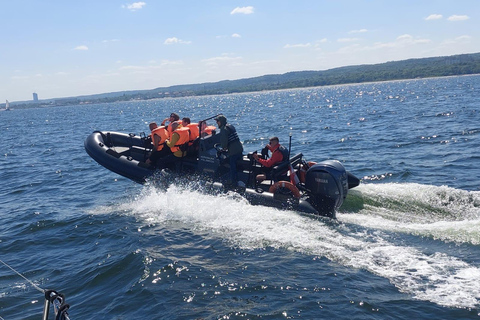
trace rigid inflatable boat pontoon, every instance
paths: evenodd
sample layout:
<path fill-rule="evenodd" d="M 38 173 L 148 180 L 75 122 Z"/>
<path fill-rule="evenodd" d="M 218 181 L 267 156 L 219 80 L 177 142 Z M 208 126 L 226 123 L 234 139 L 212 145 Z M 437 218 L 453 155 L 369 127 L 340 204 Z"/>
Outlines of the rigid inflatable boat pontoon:
<path fill-rule="evenodd" d="M 294 210 L 335 218 L 337 209 L 343 204 L 349 190 L 359 185 L 359 179 L 347 171 L 341 163 L 335 160 L 329 160 L 318 163 L 307 162 L 301 153 L 295 155 L 289 159 L 272 168 L 270 175 L 272 179 L 257 183 L 256 176 L 264 170 L 253 158 L 251 153 L 244 155 L 242 159 L 237 162 L 238 178 L 246 186 L 229 189 L 222 183 L 229 174 L 229 166 L 224 154 L 217 148 L 220 143 L 220 136 L 214 132 L 203 137 L 200 131 L 201 138 L 197 138 L 195 152 L 185 157 L 180 159 L 180 173 L 172 168 L 174 174 L 185 174 L 198 176 L 199 181 L 205 183 L 205 189 L 226 190 L 233 190 L 241 194 L 251 203 L 255 205 L 262 205 Z M 150 138 L 144 134 L 138 135 L 104 131 L 95 131 L 86 138 L 84 146 L 87 152 L 97 163 L 116 173 L 139 183 L 143 183 L 150 179 L 154 179 L 158 170 L 146 163 L 153 146 Z M 294 172 L 300 182 L 296 183 L 292 178 Z"/>

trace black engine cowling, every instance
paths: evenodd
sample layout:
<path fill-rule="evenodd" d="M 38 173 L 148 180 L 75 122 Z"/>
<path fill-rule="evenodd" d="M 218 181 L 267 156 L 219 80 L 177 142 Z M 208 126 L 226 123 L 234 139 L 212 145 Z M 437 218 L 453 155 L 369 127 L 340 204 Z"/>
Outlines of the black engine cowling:
<path fill-rule="evenodd" d="M 305 186 L 309 191 L 310 201 L 318 211 L 329 212 L 334 218 L 335 212 L 342 204 L 348 192 L 348 177 L 347 172 L 343 165 L 338 161 L 334 160 L 327 160 L 314 165 L 308 169 L 306 175 Z"/>

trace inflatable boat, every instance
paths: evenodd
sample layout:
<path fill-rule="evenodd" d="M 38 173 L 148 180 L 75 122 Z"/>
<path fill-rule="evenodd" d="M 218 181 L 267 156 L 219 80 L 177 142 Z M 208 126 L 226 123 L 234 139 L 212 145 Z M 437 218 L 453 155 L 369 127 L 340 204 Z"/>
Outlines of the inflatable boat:
<path fill-rule="evenodd" d="M 219 147 L 220 141 L 220 135 L 213 130 L 204 131 L 206 121 L 200 121 L 199 125 L 198 136 L 187 156 L 179 158 L 175 166 L 165 169 L 171 171 L 171 176 L 184 176 L 193 177 L 202 184 L 202 189 L 207 191 L 234 191 L 239 193 L 254 205 L 264 205 L 284 209 L 288 209 L 335 218 L 336 212 L 343 203 L 350 189 L 359 185 L 360 180 L 352 174 L 348 172 L 340 162 L 335 160 L 329 160 L 316 163 L 306 161 L 302 153 L 297 154 L 273 167 L 268 174 L 269 180 L 258 181 L 257 176 L 266 170 L 253 158 L 253 151 L 245 155 L 237 162 L 239 185 L 230 187 L 225 181 L 229 175 L 229 165 L 225 155 Z M 139 135 L 105 131 L 95 131 L 87 137 L 84 144 L 87 153 L 98 163 L 108 169 L 120 175 L 139 183 L 144 183 L 149 179 L 162 179 L 165 175 L 156 174 L 160 171 L 146 162 L 153 147 L 151 138 L 143 133 Z"/>

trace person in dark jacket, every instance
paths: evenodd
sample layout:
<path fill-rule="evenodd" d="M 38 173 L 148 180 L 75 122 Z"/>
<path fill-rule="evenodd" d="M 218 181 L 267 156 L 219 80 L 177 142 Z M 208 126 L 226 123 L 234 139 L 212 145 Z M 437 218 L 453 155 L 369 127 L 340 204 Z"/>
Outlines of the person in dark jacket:
<path fill-rule="evenodd" d="M 237 169 L 236 162 L 243 157 L 243 147 L 237 134 L 235 127 L 231 124 L 227 124 L 227 118 L 223 115 L 218 115 L 215 119 L 220 130 L 220 144 L 223 150 L 228 151 L 230 170 L 230 183 L 235 186 L 237 185 L 238 181 Z"/>

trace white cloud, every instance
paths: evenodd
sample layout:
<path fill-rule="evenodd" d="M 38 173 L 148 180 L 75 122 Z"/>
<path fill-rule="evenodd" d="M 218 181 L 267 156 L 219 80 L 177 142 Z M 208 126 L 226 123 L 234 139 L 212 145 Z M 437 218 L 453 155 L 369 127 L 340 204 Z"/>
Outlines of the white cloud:
<path fill-rule="evenodd" d="M 233 38 L 241 38 L 241 35 L 236 33 L 235 33 L 230 36 Z"/>
<path fill-rule="evenodd" d="M 305 48 L 310 47 L 313 45 L 310 43 L 307 43 L 303 44 L 297 44 L 289 45 L 291 44 L 286 44 L 283 48 L 287 49 L 292 48 Z"/>
<path fill-rule="evenodd" d="M 117 42 L 121 40 L 118 39 L 113 39 L 109 40 L 103 40 L 102 43 Z"/>
<path fill-rule="evenodd" d="M 134 11 L 142 9 L 146 4 L 145 2 L 134 2 L 134 3 L 123 5 L 122 4 L 122 8 L 125 8 L 131 11 Z"/>
<path fill-rule="evenodd" d="M 72 50 L 75 50 L 86 51 L 90 49 L 85 45 L 81 45 L 76 47 Z"/>
<path fill-rule="evenodd" d="M 432 14 L 430 15 L 424 19 L 428 21 L 431 20 L 438 20 L 443 18 L 443 15 L 439 14 Z"/>
<path fill-rule="evenodd" d="M 455 40 L 460 41 L 467 41 L 471 40 L 472 37 L 467 35 L 462 35 L 464 36 L 460 36 L 456 38 L 455 39 Z"/>
<path fill-rule="evenodd" d="M 336 40 L 338 41 L 337 42 L 345 43 L 346 42 L 356 42 L 360 40 L 359 38 L 340 38 Z"/>
<path fill-rule="evenodd" d="M 27 80 L 31 78 L 30 76 L 12 76 L 11 79 L 14 80 Z"/>
<path fill-rule="evenodd" d="M 175 37 L 170 37 L 172 38 L 167 38 L 164 42 L 165 45 L 178 44 L 190 44 L 191 42 L 192 41 L 187 41 L 179 39 Z"/>
<path fill-rule="evenodd" d="M 355 52 L 369 52 L 373 51 L 389 49 L 398 50 L 415 46 L 415 45 L 419 45 L 431 43 L 431 39 L 415 38 L 407 33 L 396 38 L 395 41 L 387 42 L 377 42 L 370 46 L 362 46 L 358 44 L 352 44 L 339 49 L 336 53 L 343 54 L 351 54 Z"/>
<path fill-rule="evenodd" d="M 160 65 L 162 66 L 173 65 L 182 65 L 185 63 L 181 60 L 169 60 L 163 59 L 165 60 L 162 60 Z"/>
<path fill-rule="evenodd" d="M 348 33 L 350 34 L 363 33 L 365 33 L 369 31 L 366 29 L 361 29 L 357 30 L 352 30 Z"/>
<path fill-rule="evenodd" d="M 254 12 L 254 7 L 252 6 L 248 6 L 246 7 L 237 7 L 233 10 L 232 10 L 230 14 L 232 15 L 235 14 L 253 14 Z"/>
<path fill-rule="evenodd" d="M 469 19 L 470 18 L 466 15 L 453 15 L 448 18 L 449 21 L 464 21 Z"/>
<path fill-rule="evenodd" d="M 444 46 L 453 46 L 458 44 L 462 44 L 469 43 L 472 38 L 472 37 L 467 35 L 463 35 L 452 39 L 448 39 L 444 40 L 441 44 Z"/>
<path fill-rule="evenodd" d="M 405 34 L 398 37 L 397 36 L 396 43 L 398 45 L 403 45 L 418 44 L 429 43 L 432 41 L 428 39 L 416 39 L 412 36 L 408 34 Z"/>
<path fill-rule="evenodd" d="M 212 66 L 217 66 L 221 64 L 239 65 L 241 60 L 244 58 L 238 56 L 234 56 L 230 54 L 224 54 L 220 56 L 207 59 L 203 59 L 202 62 L 205 62 L 207 65 Z"/>

